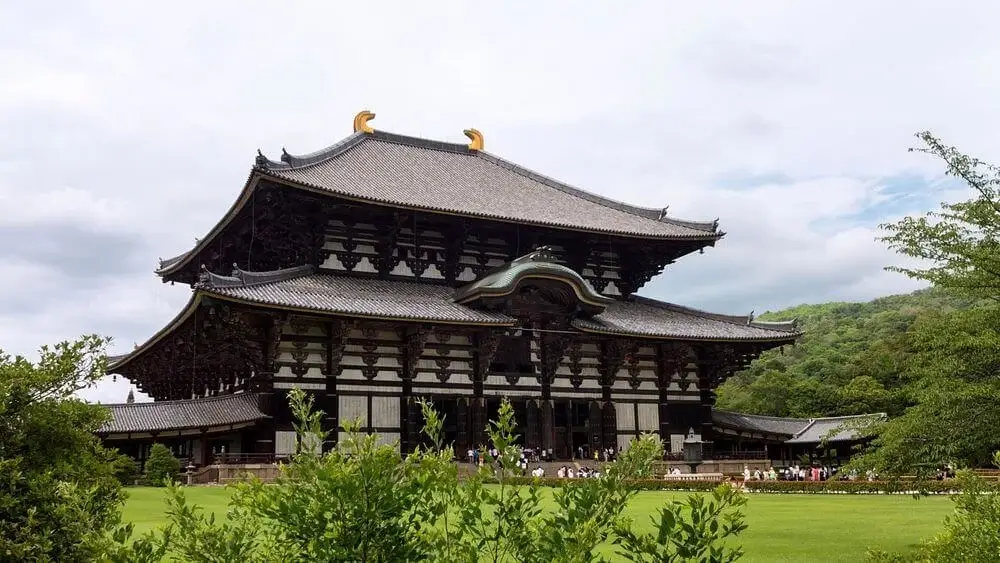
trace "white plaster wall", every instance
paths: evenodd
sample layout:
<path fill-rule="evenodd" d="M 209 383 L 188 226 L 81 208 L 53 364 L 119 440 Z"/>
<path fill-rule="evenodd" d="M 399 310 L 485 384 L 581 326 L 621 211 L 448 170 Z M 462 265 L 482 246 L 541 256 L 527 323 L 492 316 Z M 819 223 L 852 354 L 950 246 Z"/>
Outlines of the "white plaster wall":
<path fill-rule="evenodd" d="M 371 426 L 389 428 L 399 428 L 400 418 L 400 399 L 395 397 L 380 397 L 372 397 L 372 422 Z"/>
<path fill-rule="evenodd" d="M 364 427 L 368 425 L 367 398 L 359 396 L 339 396 L 339 410 L 338 412 L 340 421 L 351 421 L 359 419 Z"/>
<path fill-rule="evenodd" d="M 615 404 L 617 423 L 617 427 L 619 431 L 634 432 L 635 428 L 635 404 L 628 402 L 619 402 Z"/>
<path fill-rule="evenodd" d="M 296 433 L 293 431 L 276 431 L 275 436 L 275 454 L 281 456 L 294 455 L 296 448 Z"/>
<path fill-rule="evenodd" d="M 638 422 L 637 429 L 641 432 L 653 432 L 659 430 L 659 412 L 658 405 L 652 404 L 640 403 L 638 406 Z"/>

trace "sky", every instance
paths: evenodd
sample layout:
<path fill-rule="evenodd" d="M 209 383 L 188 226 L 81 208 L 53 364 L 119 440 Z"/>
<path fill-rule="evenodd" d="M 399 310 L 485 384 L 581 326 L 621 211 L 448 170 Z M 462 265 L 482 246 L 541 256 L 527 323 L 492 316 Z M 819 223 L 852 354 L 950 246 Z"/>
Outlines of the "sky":
<path fill-rule="evenodd" d="M 0 2 L 0 262 L 0 349 L 30 356 L 41 345 L 92 333 L 114 337 L 111 353 L 123 353 L 152 335 L 180 310 L 190 295 L 188 286 L 163 284 L 153 273 L 158 259 L 186 251 L 218 221 L 243 186 L 258 148 L 276 159 L 283 147 L 302 155 L 349 136 L 354 113 L 370 108 L 377 129 L 464 143 L 463 128 L 482 130 L 487 151 L 593 192 L 694 220 L 718 219 L 727 236 L 714 248 L 681 259 L 641 291 L 645 295 L 724 313 L 760 313 L 802 303 L 867 299 L 915 290 L 920 284 L 883 268 L 901 260 L 877 241 L 879 224 L 968 196 L 931 156 L 908 152 L 917 131 L 928 130 L 974 155 L 1000 162 L 1000 35 L 995 33 L 1000 3 L 883 0 L 879 2 L 532 2 L 173 2 L 166 4 L 73 1 L 55 10 L 43 3 Z M 83 393 L 90 400 L 122 402 L 131 384 L 110 379 Z"/>

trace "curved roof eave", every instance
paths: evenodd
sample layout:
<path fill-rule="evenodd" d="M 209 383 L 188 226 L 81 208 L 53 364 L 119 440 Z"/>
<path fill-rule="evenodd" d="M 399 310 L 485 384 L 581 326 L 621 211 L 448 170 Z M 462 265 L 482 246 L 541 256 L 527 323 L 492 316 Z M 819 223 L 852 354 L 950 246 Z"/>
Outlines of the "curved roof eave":
<path fill-rule="evenodd" d="M 125 366 L 131 361 L 145 353 L 157 343 L 175 330 L 181 325 L 197 310 L 203 296 L 201 292 L 195 291 L 192 295 L 188 302 L 177 315 L 155 334 L 133 350 L 128 353 L 114 357 L 113 362 L 110 357 L 107 367 L 107 373 L 111 374 Z"/>
<path fill-rule="evenodd" d="M 162 277 L 172 274 L 188 264 L 192 258 L 207 247 L 237 215 L 249 200 L 256 189 L 260 178 L 259 171 L 255 166 L 251 171 L 242 191 L 224 215 L 204 237 L 200 238 L 194 247 L 185 253 L 160 261 L 160 267 L 153 272 Z"/>

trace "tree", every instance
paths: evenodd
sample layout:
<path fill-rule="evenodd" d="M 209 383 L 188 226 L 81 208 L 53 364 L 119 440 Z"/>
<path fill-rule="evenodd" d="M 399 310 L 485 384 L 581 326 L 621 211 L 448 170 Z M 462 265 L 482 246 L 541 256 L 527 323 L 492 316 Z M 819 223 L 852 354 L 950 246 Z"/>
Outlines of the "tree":
<path fill-rule="evenodd" d="M 78 340 L 41 348 L 37 363 L 19 355 L 14 357 L 0 353 L 0 560 L 37 560 L 86 561 L 102 558 L 107 547 L 107 535 L 117 525 L 123 494 L 112 462 L 118 454 L 104 448 L 94 434 L 108 416 L 108 409 L 76 400 L 73 394 L 104 375 L 106 339 L 87 335 Z"/>
<path fill-rule="evenodd" d="M 910 150 L 936 156 L 946 163 L 948 174 L 959 179 L 971 188 L 975 195 L 973 199 L 956 203 L 943 203 L 941 211 L 931 211 L 920 217 L 907 217 L 897 222 L 880 225 L 888 233 L 881 239 L 897 252 L 922 261 L 920 265 L 910 267 L 896 266 L 888 268 L 913 278 L 928 281 L 938 287 L 953 289 L 971 295 L 993 299 L 1000 299 L 1000 168 L 964 154 L 953 147 L 945 145 L 928 131 L 917 134 L 926 146 Z"/>
<path fill-rule="evenodd" d="M 147 483 L 154 486 L 163 486 L 169 482 L 173 482 L 180 472 L 181 466 L 180 462 L 164 444 L 156 443 L 152 445 L 148 459 L 146 461 L 144 470 Z"/>

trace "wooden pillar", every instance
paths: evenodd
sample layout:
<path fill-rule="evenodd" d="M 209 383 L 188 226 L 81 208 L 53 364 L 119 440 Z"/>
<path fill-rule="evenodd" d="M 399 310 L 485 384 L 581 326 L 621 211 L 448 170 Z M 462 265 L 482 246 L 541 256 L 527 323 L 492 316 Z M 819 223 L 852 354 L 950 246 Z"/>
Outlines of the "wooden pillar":
<path fill-rule="evenodd" d="M 336 445 L 339 434 L 339 395 L 337 389 L 338 377 L 342 369 L 341 362 L 350 332 L 353 324 L 347 321 L 335 321 L 326 323 L 324 327 L 327 337 L 325 344 L 325 364 L 323 372 L 326 379 L 326 389 L 322 398 L 324 414 L 323 429 L 328 432 L 327 438 L 322 446 L 323 451 L 328 451 Z"/>
<path fill-rule="evenodd" d="M 613 448 L 617 450 L 618 440 L 617 430 L 616 411 L 614 403 L 609 400 L 604 403 L 602 417 L 602 442 L 601 449 Z"/>
<path fill-rule="evenodd" d="M 538 403 L 533 398 L 526 400 L 526 420 L 525 445 L 529 448 L 537 449 L 542 447 L 541 431 L 540 424 L 540 411 Z"/>
<path fill-rule="evenodd" d="M 208 443 L 206 435 L 206 430 L 202 429 L 198 439 L 199 446 L 199 450 L 200 454 L 197 463 L 200 467 L 205 467 L 208 463 Z"/>
<path fill-rule="evenodd" d="M 486 431 L 487 418 L 484 391 L 484 385 L 489 373 L 489 367 L 498 345 L 501 334 L 503 329 L 486 329 L 479 332 L 475 338 L 473 385 L 473 394 L 470 404 L 470 413 L 471 425 L 470 432 L 472 443 L 472 447 L 477 449 L 488 445 L 488 437 Z"/>
<path fill-rule="evenodd" d="M 548 397 L 542 399 L 541 410 L 542 428 L 541 447 L 546 450 L 553 449 L 553 437 L 554 433 L 553 422 L 553 407 L 552 402 Z"/>
<path fill-rule="evenodd" d="M 590 410 L 588 420 L 589 428 L 588 439 L 585 449 L 592 452 L 595 448 L 600 448 L 603 434 L 602 431 L 602 421 L 603 415 L 600 401 L 591 401 L 589 409 Z"/>
<path fill-rule="evenodd" d="M 422 415 L 420 406 L 416 401 L 412 391 L 412 382 L 415 376 L 419 361 L 431 331 L 428 327 L 419 325 L 402 327 L 398 333 L 402 342 L 402 357 L 400 411 L 400 451 L 405 454 L 414 450 L 419 443 L 422 429 L 420 424 Z"/>
<path fill-rule="evenodd" d="M 469 431 L 469 402 L 467 398 L 461 397 L 456 400 L 456 414 L 457 436 L 455 446 L 455 451 L 456 455 L 459 459 L 463 459 L 470 446 Z"/>

